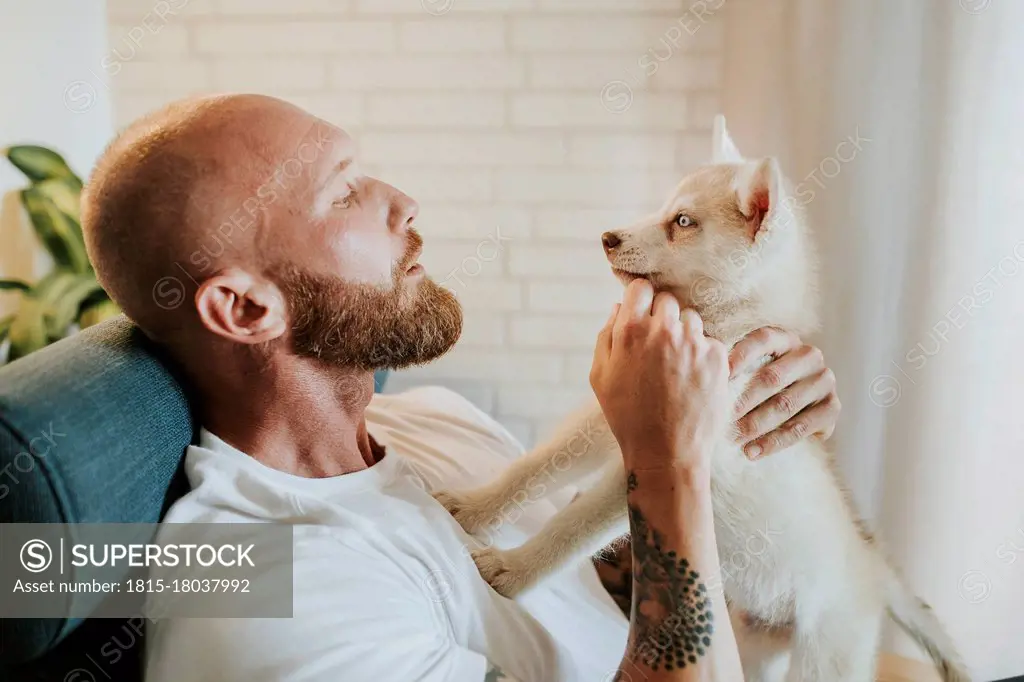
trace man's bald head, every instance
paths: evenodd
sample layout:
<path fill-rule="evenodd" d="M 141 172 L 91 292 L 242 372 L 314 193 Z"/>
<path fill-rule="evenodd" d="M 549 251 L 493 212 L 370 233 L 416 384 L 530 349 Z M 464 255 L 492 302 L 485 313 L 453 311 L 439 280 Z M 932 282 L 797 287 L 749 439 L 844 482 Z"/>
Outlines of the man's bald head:
<path fill-rule="evenodd" d="M 416 263 L 422 242 L 412 225 L 419 209 L 414 201 L 390 185 L 363 174 L 355 158 L 353 141 L 340 129 L 284 101 L 257 95 L 233 95 L 181 101 L 132 124 L 106 151 L 88 183 L 83 198 L 83 226 L 87 247 L 100 281 L 113 298 L 148 335 L 165 343 L 185 363 L 201 364 L 203 356 L 257 352 L 260 359 L 279 351 L 328 364 L 365 369 L 425 362 L 448 350 L 461 332 L 461 310 L 451 293 L 431 281 Z"/>
<path fill-rule="evenodd" d="M 298 108 L 273 98 L 253 95 L 233 95 L 178 101 L 132 124 L 105 152 L 92 174 L 83 195 L 83 226 L 87 247 L 101 283 L 128 315 L 156 338 L 182 323 L 173 314 L 194 290 L 191 280 L 200 280 L 207 271 L 230 264 L 262 268 L 261 225 L 267 219 L 256 192 L 274 175 L 275 169 L 319 123 L 327 125 Z"/>

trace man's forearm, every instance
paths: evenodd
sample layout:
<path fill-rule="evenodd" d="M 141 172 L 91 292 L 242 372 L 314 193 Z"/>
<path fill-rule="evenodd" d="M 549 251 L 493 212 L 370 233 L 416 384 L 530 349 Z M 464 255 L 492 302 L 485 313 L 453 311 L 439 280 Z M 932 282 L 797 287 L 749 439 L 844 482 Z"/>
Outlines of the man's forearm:
<path fill-rule="evenodd" d="M 707 474 L 684 469 L 655 471 L 628 468 L 635 458 L 627 457 L 627 495 L 631 533 L 633 577 L 630 638 L 617 680 L 643 679 L 647 682 L 678 682 L 696 680 L 735 682 L 742 679 L 742 670 L 719 579 L 720 570 L 715 541 L 710 488 Z"/>

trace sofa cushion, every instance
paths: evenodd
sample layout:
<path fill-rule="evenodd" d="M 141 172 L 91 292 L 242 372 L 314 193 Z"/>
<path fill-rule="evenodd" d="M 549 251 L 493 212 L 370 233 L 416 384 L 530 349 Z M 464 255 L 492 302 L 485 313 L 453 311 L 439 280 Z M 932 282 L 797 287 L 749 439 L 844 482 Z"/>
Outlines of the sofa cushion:
<path fill-rule="evenodd" d="M 194 427 L 184 393 L 151 344 L 125 317 L 118 317 L 46 347 L 0 369 L 0 523 L 68 523 L 67 534 L 73 539 L 75 523 L 157 522 L 168 506 L 188 489 L 181 468 L 183 452 L 193 438 Z M 53 649 L 81 623 L 79 619 L 0 619 L 0 670 L 34 659 Z M 123 620 L 96 621 L 81 633 L 99 641 L 119 633 L 124 641 Z M 63 661 L 72 662 L 71 652 L 64 652 Z"/>

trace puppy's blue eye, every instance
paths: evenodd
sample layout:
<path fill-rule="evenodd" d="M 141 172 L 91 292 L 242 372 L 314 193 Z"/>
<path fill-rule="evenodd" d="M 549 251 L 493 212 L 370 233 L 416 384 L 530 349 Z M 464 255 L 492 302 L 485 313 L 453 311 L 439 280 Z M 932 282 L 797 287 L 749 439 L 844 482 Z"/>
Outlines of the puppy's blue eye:
<path fill-rule="evenodd" d="M 694 227 L 696 223 L 691 217 L 684 213 L 680 213 L 677 217 L 675 221 L 676 225 L 682 228 Z"/>

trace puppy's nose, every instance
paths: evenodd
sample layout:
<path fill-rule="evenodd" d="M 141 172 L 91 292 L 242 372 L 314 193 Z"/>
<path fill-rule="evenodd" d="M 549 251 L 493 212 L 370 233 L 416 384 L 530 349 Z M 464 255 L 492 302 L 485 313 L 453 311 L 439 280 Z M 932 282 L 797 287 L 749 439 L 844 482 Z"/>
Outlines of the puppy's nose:
<path fill-rule="evenodd" d="M 602 236 L 602 243 L 606 251 L 609 252 L 621 244 L 621 240 L 614 232 L 605 232 Z"/>

